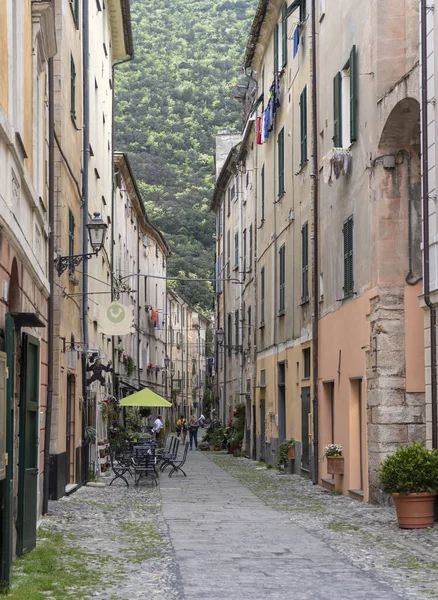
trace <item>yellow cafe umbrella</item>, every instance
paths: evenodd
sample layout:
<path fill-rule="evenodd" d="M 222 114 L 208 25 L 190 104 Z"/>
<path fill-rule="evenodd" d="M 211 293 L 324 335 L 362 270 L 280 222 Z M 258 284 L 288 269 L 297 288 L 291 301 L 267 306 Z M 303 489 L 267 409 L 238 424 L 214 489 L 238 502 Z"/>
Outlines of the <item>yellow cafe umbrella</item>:
<path fill-rule="evenodd" d="M 120 402 L 120 406 L 130 406 L 153 407 L 171 407 L 172 404 L 148 388 L 144 388 L 144 389 L 129 396 L 124 398 Z"/>

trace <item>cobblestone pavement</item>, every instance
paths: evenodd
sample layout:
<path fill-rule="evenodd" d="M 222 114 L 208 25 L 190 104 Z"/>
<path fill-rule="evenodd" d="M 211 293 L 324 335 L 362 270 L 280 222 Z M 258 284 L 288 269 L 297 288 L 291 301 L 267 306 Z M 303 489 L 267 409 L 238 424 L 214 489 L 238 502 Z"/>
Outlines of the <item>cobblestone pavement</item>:
<path fill-rule="evenodd" d="M 43 519 L 42 528 L 63 533 L 69 546 L 81 548 L 96 573 L 95 588 L 85 597 L 106 600 L 184 600 L 175 557 L 161 509 L 161 495 L 159 489 L 152 483 L 142 481 L 139 487 L 128 487 L 120 479 L 110 487 L 99 488 L 86 486 L 71 495 L 49 505 L 49 515 Z"/>
<path fill-rule="evenodd" d="M 404 531 L 397 528 L 394 509 L 376 507 L 333 494 L 297 476 L 280 474 L 249 460 L 215 453 L 189 452 L 186 477 L 161 475 L 159 489 L 145 481 L 138 489 L 118 481 L 110 487 L 98 488 L 84 487 L 69 497 L 50 504 L 50 513 L 43 521 L 43 528 L 63 533 L 68 544 L 81 549 L 99 576 L 87 599 L 114 600 L 327 600 L 362 599 L 391 600 L 415 598 L 438 598 L 438 527 L 432 530 Z"/>
<path fill-rule="evenodd" d="M 267 505 L 280 512 L 280 517 L 285 528 L 293 526 L 300 528 L 297 533 L 290 529 L 290 546 L 295 557 L 302 557 L 302 541 L 300 531 L 304 531 L 320 544 L 315 555 L 317 570 L 324 560 L 327 549 L 331 549 L 350 573 L 349 566 L 356 568 L 359 578 L 370 575 L 370 582 L 381 581 L 402 598 L 438 598 L 438 528 L 421 530 L 403 530 L 398 527 L 394 508 L 378 507 L 332 493 L 296 475 L 285 475 L 243 458 L 237 459 L 227 455 L 204 453 L 214 462 L 244 485 Z M 315 581 L 323 584 L 325 591 L 308 597 L 315 598 L 346 598 L 352 596 L 361 597 L 352 591 L 348 576 L 341 594 L 334 593 L 332 585 L 333 577 L 329 574 L 321 579 L 314 572 L 307 582 L 310 586 Z M 371 592 L 371 587 L 365 582 L 364 586 L 369 597 L 382 598 L 394 597 L 381 592 Z M 294 595 L 293 598 L 307 598 L 307 596 Z"/>

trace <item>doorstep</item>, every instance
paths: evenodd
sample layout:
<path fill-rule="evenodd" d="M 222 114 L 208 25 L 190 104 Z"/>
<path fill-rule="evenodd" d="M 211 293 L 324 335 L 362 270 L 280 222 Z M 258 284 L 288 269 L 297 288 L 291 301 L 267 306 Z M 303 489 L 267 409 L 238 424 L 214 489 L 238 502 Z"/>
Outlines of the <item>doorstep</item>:
<path fill-rule="evenodd" d="M 364 493 L 362 489 L 349 489 L 348 492 L 351 498 L 362 501 L 364 501 Z"/>
<path fill-rule="evenodd" d="M 321 486 L 331 491 L 335 489 L 335 484 L 334 479 L 324 478 L 322 478 L 321 481 Z"/>
<path fill-rule="evenodd" d="M 78 490 L 78 484 L 67 484 L 65 488 L 65 494 L 68 495 L 72 494 L 77 488 Z"/>

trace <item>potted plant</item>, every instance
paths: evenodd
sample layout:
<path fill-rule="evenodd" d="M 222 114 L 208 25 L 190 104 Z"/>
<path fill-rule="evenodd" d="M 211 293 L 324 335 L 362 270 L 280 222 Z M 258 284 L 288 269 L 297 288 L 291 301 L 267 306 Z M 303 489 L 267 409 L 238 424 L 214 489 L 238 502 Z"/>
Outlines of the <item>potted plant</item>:
<path fill-rule="evenodd" d="M 434 523 L 434 499 L 438 491 L 438 451 L 426 449 L 421 443 L 411 443 L 398 448 L 394 454 L 388 457 L 381 463 L 379 471 L 383 491 L 389 494 L 393 497 L 396 507 L 399 527 L 409 529 L 432 527 Z"/>
<path fill-rule="evenodd" d="M 295 460 L 295 442 L 294 438 L 290 438 L 290 439 L 283 442 L 278 446 L 277 465 L 277 469 L 285 469 L 287 464 L 288 460 Z"/>
<path fill-rule="evenodd" d="M 327 469 L 328 473 L 333 474 L 344 475 L 344 458 L 342 455 L 342 446 L 338 444 L 330 444 L 325 446 L 323 458 L 325 457 L 327 460 Z"/>

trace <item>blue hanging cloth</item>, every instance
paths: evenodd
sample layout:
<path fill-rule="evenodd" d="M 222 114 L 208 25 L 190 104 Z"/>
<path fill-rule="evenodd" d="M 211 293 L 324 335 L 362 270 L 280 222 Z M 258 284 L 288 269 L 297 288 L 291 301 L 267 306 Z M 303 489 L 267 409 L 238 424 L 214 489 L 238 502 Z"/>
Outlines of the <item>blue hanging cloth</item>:
<path fill-rule="evenodd" d="M 294 32 L 293 41 L 293 59 L 297 55 L 299 43 L 299 25 L 297 25 Z"/>

